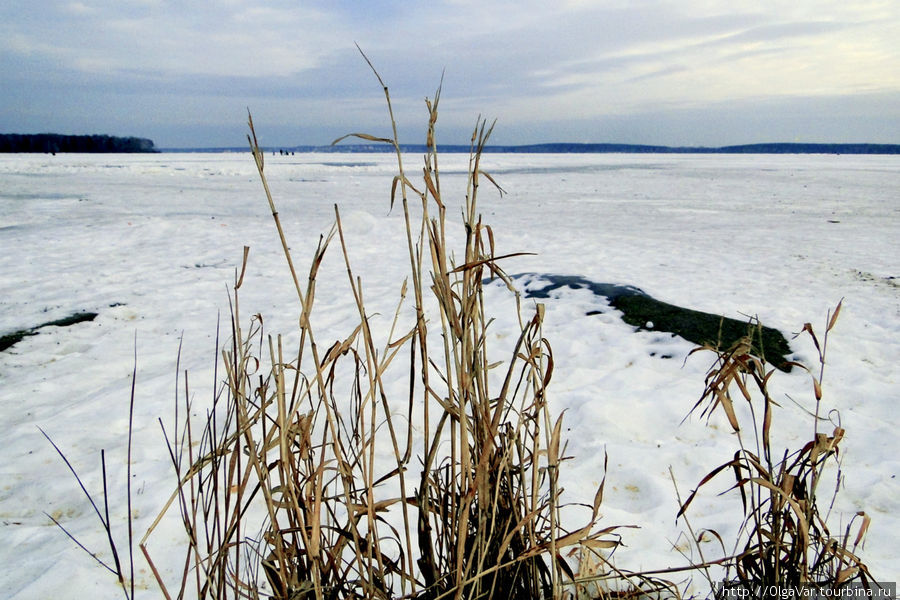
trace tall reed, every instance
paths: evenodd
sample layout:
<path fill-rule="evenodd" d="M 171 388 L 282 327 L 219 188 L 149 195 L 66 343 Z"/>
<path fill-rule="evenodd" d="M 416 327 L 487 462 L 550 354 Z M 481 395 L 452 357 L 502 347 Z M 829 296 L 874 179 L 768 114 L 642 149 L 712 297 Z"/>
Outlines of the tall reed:
<path fill-rule="evenodd" d="M 693 409 L 705 416 L 722 411 L 738 445 L 732 458 L 709 472 L 681 505 L 679 516 L 684 515 L 700 490 L 721 474 L 732 473 L 734 491 L 738 492 L 744 516 L 736 538 L 734 554 L 714 562 L 725 567 L 721 586 L 750 589 L 754 586 L 766 585 L 789 591 L 803 585 L 810 589 L 835 589 L 853 583 L 867 589 L 877 589 L 877 584 L 857 553 L 871 522 L 866 512 L 859 511 L 842 532 L 832 532 L 828 522 L 827 494 L 823 499 L 822 482 L 836 474 L 833 490 L 835 495 L 841 485 L 840 448 L 846 430 L 822 417 L 823 382 L 828 338 L 837 321 L 842 303 L 829 315 L 821 342 L 810 323 L 805 324 L 802 333 L 808 335 L 818 354 L 817 369 L 797 362 L 791 364 L 808 372 L 811 380 L 813 406 L 808 412 L 811 423 L 811 438 L 799 448 L 782 448 L 773 439 L 780 405 L 773 399 L 772 378 L 775 372 L 764 360 L 751 354 L 750 340 L 756 331 L 730 349 L 716 349 L 716 363 L 708 372 L 705 391 Z M 717 532 L 709 532 L 722 542 L 722 549 L 727 550 L 723 539 Z M 832 432 L 821 431 L 823 423 L 830 423 Z M 738 410 L 738 403 L 745 403 L 746 411 Z M 779 425 L 784 431 L 797 425 Z"/>
<path fill-rule="evenodd" d="M 399 170 L 392 183 L 391 206 L 399 199 L 405 222 L 409 268 L 388 338 L 377 341 L 370 328 L 362 280 L 354 275 L 338 207 L 332 232 L 321 237 L 303 284 L 294 262 L 266 176 L 265 162 L 251 118 L 249 141 L 299 304 L 300 344 L 288 354 L 281 336 L 265 336 L 258 318 L 243 327 L 239 296 L 243 275 L 235 279 L 230 342 L 222 353 L 226 383 L 198 434 L 187 416 L 179 431 L 167 437 L 179 484 L 168 505 L 139 544 L 150 562 L 149 538 L 167 510 L 177 510 L 188 536 L 183 575 L 174 595 L 159 576 L 166 597 L 182 596 L 191 585 L 199 597 L 345 598 L 481 598 L 496 595 L 524 599 L 560 597 L 576 576 L 563 553 L 578 545 L 597 550 L 615 547 L 614 527 L 597 530 L 602 484 L 584 525 L 572 531 L 562 527 L 558 472 L 563 460 L 562 419 L 551 414 L 546 390 L 553 371 L 553 353 L 542 333 L 543 305 L 526 315 L 518 299 L 520 329 L 512 353 L 498 360 L 489 347 L 490 307 L 486 306 L 483 284 L 488 276 L 507 280 L 499 261 L 516 255 L 496 255 L 492 231 L 478 213 L 478 193 L 485 180 L 503 192 L 480 163 L 492 127 L 479 120 L 473 132 L 463 213 L 464 244 L 460 252 L 448 242 L 447 203 L 442 195 L 435 130 L 441 89 L 426 104 L 428 120 L 422 182 L 416 185 L 407 177 L 388 90 L 373 67 L 384 92 L 393 130 L 392 139 L 355 132 L 356 138 L 393 145 Z M 329 247 L 338 242 L 347 273 L 347 292 L 356 307 L 358 320 L 336 341 L 320 347 L 314 309 L 318 270 Z M 408 381 L 408 396 L 393 398 L 384 381 L 388 369 L 402 369 Z M 412 319 L 404 308 L 411 290 Z M 264 522 L 261 532 L 252 531 L 250 522 Z"/>

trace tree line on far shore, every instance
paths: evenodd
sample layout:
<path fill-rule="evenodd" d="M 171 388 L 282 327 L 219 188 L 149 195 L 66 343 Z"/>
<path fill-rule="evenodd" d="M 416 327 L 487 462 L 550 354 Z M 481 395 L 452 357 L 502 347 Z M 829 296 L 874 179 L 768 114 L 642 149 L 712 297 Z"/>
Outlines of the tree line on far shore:
<path fill-rule="evenodd" d="M 131 137 L 119 137 L 107 135 L 69 135 L 46 133 L 40 134 L 0 134 L 0 152 L 5 153 L 86 153 L 140 153 L 157 152 L 153 141 L 145 138 Z"/>

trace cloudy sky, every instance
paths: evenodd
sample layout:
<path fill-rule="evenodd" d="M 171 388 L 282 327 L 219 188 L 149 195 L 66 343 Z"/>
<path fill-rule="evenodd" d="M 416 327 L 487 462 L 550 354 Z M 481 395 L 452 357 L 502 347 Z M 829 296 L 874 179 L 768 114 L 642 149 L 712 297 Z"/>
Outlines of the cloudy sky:
<path fill-rule="evenodd" d="M 364 49 L 390 88 L 404 143 L 422 143 L 425 120 L 424 98 L 432 96 L 444 72 L 438 142 L 465 143 L 478 115 L 499 121 L 492 141 L 506 145 L 554 141 L 643 143 L 677 145 L 721 145 L 769 141 L 900 143 L 900 3 L 896 0 L 530 0 L 505 1 L 481 0 L 203 0 L 5 0 L 0 7 L 0 132 L 102 133 L 150 137 L 162 148 L 242 146 L 248 106 L 265 145 L 322 144 L 353 130 L 385 135 L 388 130 L 381 89 L 354 45 Z"/>

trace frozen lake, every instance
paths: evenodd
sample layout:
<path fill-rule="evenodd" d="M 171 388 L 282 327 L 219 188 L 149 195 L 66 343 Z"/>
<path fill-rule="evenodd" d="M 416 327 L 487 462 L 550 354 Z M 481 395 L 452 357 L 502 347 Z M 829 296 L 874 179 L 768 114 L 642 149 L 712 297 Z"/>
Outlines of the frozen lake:
<path fill-rule="evenodd" d="M 131 375 L 137 350 L 136 448 L 134 457 L 136 533 L 141 536 L 175 486 L 156 419 L 172 419 L 178 348 L 198 404 L 212 396 L 217 317 L 227 324 L 229 291 L 245 245 L 252 247 L 240 305 L 245 316 L 260 312 L 270 333 L 292 333 L 300 311 L 250 152 L 243 154 L 69 155 L 0 155 L 0 336 L 84 311 L 98 313 L 93 322 L 44 329 L 0 353 L 0 413 L 4 430 L 0 461 L 1 587 L 10 598 L 116 598 L 122 592 L 43 513 L 50 513 L 93 548 L 105 548 L 94 514 L 38 427 L 52 436 L 93 489 L 99 489 L 99 450 L 106 448 L 111 478 L 122 477 Z M 847 432 L 841 447 L 845 480 L 830 518 L 837 532 L 861 509 L 873 519 L 862 556 L 881 581 L 900 579 L 895 546 L 900 534 L 900 462 L 892 443 L 896 439 L 900 333 L 900 158 L 893 156 L 774 155 L 558 155 L 488 154 L 481 165 L 508 192 L 501 198 L 487 181 L 481 186 L 480 209 L 495 234 L 496 253 L 533 252 L 504 262 L 507 272 L 577 275 L 598 282 L 636 286 L 664 302 L 741 319 L 755 316 L 790 339 L 809 321 L 822 333 L 827 313 L 843 298 L 843 312 L 829 340 L 823 404 Z M 628 327 L 614 312 L 585 316 L 605 303 L 586 290 L 562 290 L 548 300 L 545 333 L 556 354 L 551 400 L 554 412 L 566 411 L 569 461 L 562 476 L 568 500 L 588 503 L 603 473 L 603 449 L 610 456 L 603 524 L 634 524 L 617 559 L 631 570 L 680 566 L 686 562 L 672 547 L 686 527 L 675 519 L 677 504 L 669 473 L 670 465 L 684 497 L 709 470 L 731 457 L 734 443 L 722 421 L 682 420 L 699 397 L 712 359 L 681 339 Z M 302 272 L 339 205 L 356 274 L 363 278 L 369 311 L 389 323 L 408 267 L 402 210 L 388 207 L 396 160 L 390 154 L 302 154 L 266 157 L 267 173 L 289 243 Z M 317 294 L 320 339 L 338 339 L 355 307 L 347 298 L 344 264 L 335 246 L 322 267 Z M 787 442 L 801 443 L 811 435 L 798 404 L 811 407 L 809 377 L 796 372 L 775 377 Z M 440 164 L 449 225 L 457 230 L 465 186 L 466 155 L 443 155 Z M 698 503 L 692 525 L 727 531 L 739 499 L 711 494 Z M 805 337 L 790 342 L 797 358 L 814 366 L 815 352 Z M 417 184 L 422 157 L 405 156 L 408 177 Z M 495 327 L 499 338 L 515 323 L 514 316 L 500 312 Z M 139 574 L 145 597 L 159 597 L 147 570 Z"/>

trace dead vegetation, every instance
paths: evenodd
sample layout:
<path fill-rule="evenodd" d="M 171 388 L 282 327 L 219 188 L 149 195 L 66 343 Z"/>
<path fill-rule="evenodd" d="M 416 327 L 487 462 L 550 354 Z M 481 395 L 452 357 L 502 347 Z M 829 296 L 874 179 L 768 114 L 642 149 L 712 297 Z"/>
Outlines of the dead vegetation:
<path fill-rule="evenodd" d="M 799 363 L 792 364 L 810 373 L 814 407 L 809 413 L 812 426 L 810 439 L 799 448 L 782 448 L 772 441 L 780 409 L 770 388 L 774 371 L 768 363 L 750 353 L 749 337 L 726 351 L 717 350 L 716 364 L 708 372 L 705 391 L 693 409 L 708 417 L 717 412 L 723 413 L 737 441 L 734 457 L 708 473 L 681 506 L 679 516 L 685 514 L 698 491 L 719 476 L 731 475 L 734 484 L 731 490 L 739 496 L 744 518 L 734 543 L 735 553 L 720 562 L 726 569 L 722 585 L 746 588 L 755 585 L 776 585 L 785 588 L 807 587 L 829 589 L 854 583 L 868 589 L 878 585 L 857 553 L 871 522 L 869 516 L 861 512 L 841 531 L 832 532 L 828 524 L 829 503 L 841 484 L 840 445 L 846 431 L 822 415 L 823 382 L 828 336 L 839 317 L 840 303 L 828 317 L 824 336 L 820 342 L 811 324 L 805 324 L 801 335 L 809 335 L 818 353 L 818 373 Z M 746 403 L 746 411 L 738 411 L 737 403 Z M 724 540 L 715 532 L 708 532 L 717 537 L 726 551 Z M 832 430 L 822 431 L 826 424 Z"/>
<path fill-rule="evenodd" d="M 354 275 L 337 206 L 334 229 L 322 238 L 304 278 L 297 271 L 266 179 L 265 164 L 251 120 L 251 147 L 301 309 L 299 347 L 286 352 L 281 336 L 265 336 L 258 316 L 243 327 L 239 298 L 242 276 L 233 285 L 231 345 L 222 352 L 227 384 L 199 433 L 188 419 L 168 440 L 179 484 L 167 509 L 179 512 L 188 536 L 184 575 L 175 590 L 159 578 L 166 597 L 182 596 L 189 588 L 200 597 L 353 598 L 520 598 L 561 597 L 576 578 L 577 565 L 565 557 L 574 548 L 602 551 L 616 546 L 615 527 L 597 527 L 603 485 L 598 489 L 586 522 L 571 530 L 561 524 L 558 470 L 563 460 L 562 419 L 550 414 L 546 389 L 553 371 L 553 352 L 541 333 L 543 306 L 521 316 L 519 336 L 511 355 L 494 360 L 488 347 L 490 317 L 481 286 L 487 276 L 505 278 L 489 227 L 483 223 L 476 207 L 482 182 L 499 185 L 480 166 L 481 153 L 492 129 L 480 121 L 472 136 L 464 216 L 465 243 L 461 252 L 449 246 L 434 131 L 441 90 L 428 102 L 428 148 L 419 184 L 407 178 L 397 140 L 356 133 L 354 137 L 395 146 L 399 173 L 393 181 L 391 203 L 399 203 L 405 219 L 410 272 L 402 287 L 389 338 L 377 341 L 370 330 L 363 282 Z M 318 269 L 325 255 L 336 244 L 346 265 L 348 291 L 358 308 L 358 321 L 339 339 L 319 346 L 314 308 Z M 408 373 L 408 395 L 398 403 L 382 382 L 389 368 Z M 248 531 L 248 521 L 262 515 L 263 531 Z M 150 528 L 140 545 L 151 564 Z M 389 111 L 390 94 L 382 83 Z"/>

